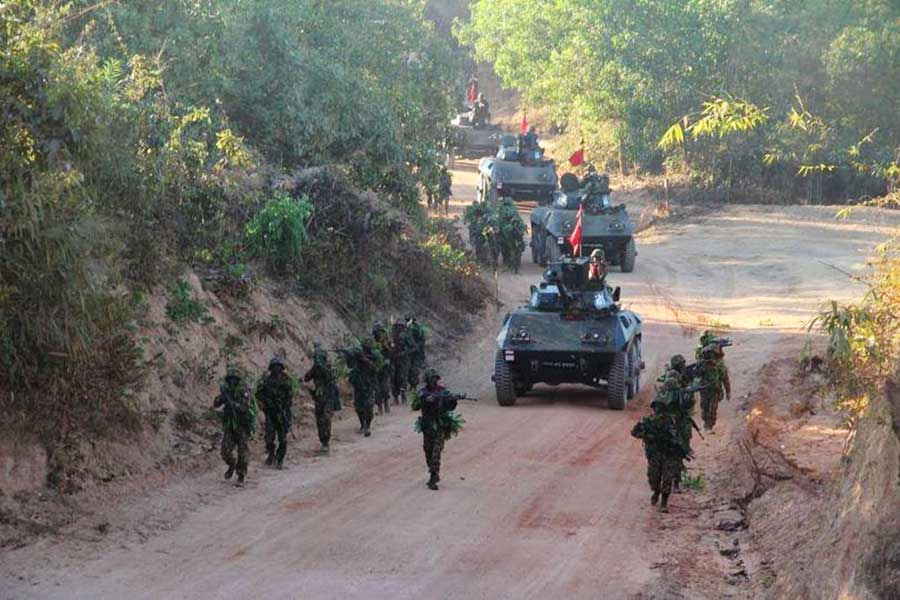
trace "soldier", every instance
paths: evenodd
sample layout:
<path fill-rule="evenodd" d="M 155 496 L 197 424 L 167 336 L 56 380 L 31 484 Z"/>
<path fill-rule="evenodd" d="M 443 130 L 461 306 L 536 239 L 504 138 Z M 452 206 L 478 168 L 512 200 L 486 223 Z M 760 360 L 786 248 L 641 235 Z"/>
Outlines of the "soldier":
<path fill-rule="evenodd" d="M 257 405 L 243 379 L 239 368 L 232 365 L 227 368 L 225 380 L 220 384 L 220 392 L 214 401 L 213 408 L 223 407 L 222 417 L 223 435 L 221 443 L 221 455 L 228 468 L 224 476 L 228 480 L 237 471 L 236 487 L 243 487 L 248 465 L 248 442 L 256 427 Z M 237 459 L 233 456 L 236 448 Z"/>
<path fill-rule="evenodd" d="M 631 436 L 642 440 L 646 457 L 648 462 L 647 475 L 652 492 L 651 505 L 659 505 L 660 512 L 668 512 L 668 501 L 674 482 L 680 475 L 682 462 L 687 456 L 677 432 L 673 417 L 667 412 L 665 395 L 658 395 L 651 404 L 654 414 L 645 417 L 634 426 Z"/>
<path fill-rule="evenodd" d="M 446 214 L 449 207 L 449 201 L 452 195 L 452 178 L 447 167 L 442 165 L 440 168 L 437 195 L 436 199 L 438 207 Z"/>
<path fill-rule="evenodd" d="M 406 321 L 402 319 L 397 319 L 392 326 L 391 339 L 391 350 L 390 359 L 392 366 L 392 393 L 395 405 L 406 401 L 406 393 L 409 377 L 410 365 L 414 348 L 414 343 L 406 326 Z"/>
<path fill-rule="evenodd" d="M 690 371 L 683 355 L 677 354 L 671 357 L 669 362 L 665 367 L 666 376 L 674 376 L 678 382 L 680 387 L 687 387 L 692 383 L 691 370 Z"/>
<path fill-rule="evenodd" d="M 659 380 L 661 384 L 659 395 L 667 408 L 668 412 L 674 419 L 675 429 L 680 439 L 681 445 L 686 454 L 680 461 L 679 475 L 673 482 L 675 492 L 680 492 L 681 475 L 687 470 L 685 461 L 693 455 L 691 448 L 692 432 L 697 426 L 693 419 L 694 407 L 695 407 L 694 394 L 697 388 L 683 384 L 679 372 L 672 368 L 667 368 L 666 372 Z M 683 367 L 684 358 L 679 355 L 674 355 L 667 366 L 677 365 L 680 361 Z M 681 361 L 676 360 L 681 357 Z"/>
<path fill-rule="evenodd" d="M 731 400 L 731 389 L 729 373 L 724 361 L 724 353 L 723 346 L 731 343 L 727 340 L 718 340 L 712 333 L 707 331 L 701 337 L 701 346 L 697 352 L 698 364 L 697 371 L 702 387 L 700 391 L 700 400 L 704 429 L 713 430 L 717 420 L 717 408 L 723 398 Z"/>
<path fill-rule="evenodd" d="M 255 394 L 257 401 L 261 404 L 266 417 L 265 428 L 265 442 L 267 454 L 266 465 L 271 466 L 275 465 L 277 469 L 282 469 L 287 447 L 287 436 L 290 431 L 292 422 L 292 401 L 296 390 L 294 381 L 286 372 L 284 360 L 281 355 L 276 355 L 270 361 L 267 373 L 262 377 L 258 383 Z M 275 444 L 276 438 L 278 442 L 277 449 Z"/>
<path fill-rule="evenodd" d="M 426 361 L 426 333 L 424 327 L 416 321 L 415 316 L 408 316 L 406 326 L 412 341 L 412 351 L 410 355 L 410 361 L 408 377 L 408 383 L 411 389 L 415 389 L 419 385 L 420 372 L 425 367 Z"/>
<path fill-rule="evenodd" d="M 360 427 L 359 431 L 368 437 L 372 434 L 370 430 L 373 417 L 373 394 L 377 385 L 377 373 L 383 359 L 379 351 L 375 348 L 373 340 L 367 337 L 362 340 L 361 348 L 353 350 L 347 353 L 348 363 L 350 370 L 350 380 L 354 393 L 354 407 L 360 422 Z"/>
<path fill-rule="evenodd" d="M 602 249 L 596 248 L 591 252 L 588 273 L 588 279 L 593 282 L 597 282 L 602 287 L 605 283 L 605 279 L 608 273 L 608 266 L 605 260 L 605 255 Z"/>
<path fill-rule="evenodd" d="M 477 98 L 477 100 L 472 109 L 471 116 L 472 126 L 476 128 L 484 128 L 490 121 L 490 115 L 489 104 L 485 98 L 484 94 L 480 93 Z"/>
<path fill-rule="evenodd" d="M 312 381 L 315 386 L 312 395 L 314 400 L 317 431 L 321 446 L 319 452 L 325 454 L 330 452 L 330 445 L 333 411 L 342 409 L 336 382 L 336 376 L 328 360 L 327 354 L 320 344 L 315 343 L 312 357 L 313 364 L 303 377 L 306 382 Z"/>
<path fill-rule="evenodd" d="M 424 377 L 425 385 L 417 392 L 417 404 L 422 413 L 419 422 L 420 428 L 423 435 L 423 447 L 430 476 L 426 486 L 432 490 L 438 490 L 441 456 L 445 441 L 453 432 L 448 429 L 448 425 L 444 416 L 457 408 L 458 400 L 464 399 L 465 395 L 457 395 L 448 393 L 443 386 L 439 385 L 440 376 L 432 367 L 425 371 Z"/>
<path fill-rule="evenodd" d="M 392 353 L 391 342 L 383 325 L 377 323 L 372 332 L 374 344 L 382 357 L 381 365 L 376 374 L 375 400 L 378 410 L 378 415 L 390 413 L 391 386 L 392 384 L 392 366 L 389 358 Z"/>

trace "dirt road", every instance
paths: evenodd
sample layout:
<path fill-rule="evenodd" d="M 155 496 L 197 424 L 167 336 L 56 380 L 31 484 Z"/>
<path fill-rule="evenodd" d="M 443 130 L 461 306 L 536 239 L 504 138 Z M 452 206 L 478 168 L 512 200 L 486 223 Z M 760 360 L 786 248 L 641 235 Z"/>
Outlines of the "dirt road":
<path fill-rule="evenodd" d="M 7 598 L 518 598 L 624 598 L 651 594 L 661 561 L 675 548 L 655 543 L 662 518 L 649 507 L 642 450 L 628 431 L 645 409 L 651 385 L 623 413 L 607 410 L 601 393 L 579 388 L 542 388 L 513 408 L 497 407 L 490 382 L 497 324 L 507 309 L 522 301 L 541 271 L 527 262 L 520 275 L 501 274 L 498 297 L 505 305 L 469 338 L 459 358 L 440 362 L 449 387 L 481 396 L 479 404 L 465 403 L 461 409 L 468 422 L 461 436 L 446 445 L 441 492 L 428 491 L 419 435 L 411 432 L 412 416 L 404 410 L 380 421 L 371 439 L 350 438 L 326 458 L 314 458 L 307 449 L 282 473 L 252 465 L 248 488 L 235 491 L 214 473 L 185 480 L 124 511 L 113 525 L 138 516 L 143 526 L 118 534 L 49 541 L 5 554 L 0 562 L 0 596 Z M 664 361 L 675 351 L 690 355 L 698 333 L 709 325 L 728 328 L 737 345 L 728 353 L 736 396 L 749 387 L 748 377 L 782 344 L 795 343 L 812 312 L 827 298 L 853 298 L 860 290 L 829 265 L 848 270 L 861 269 L 868 252 L 900 222 L 896 217 L 874 210 L 859 211 L 848 221 L 836 221 L 830 208 L 730 207 L 670 220 L 641 233 L 635 274 L 611 273 L 610 282 L 623 288 L 623 302 L 645 315 L 645 384 L 653 380 Z M 469 169 L 455 172 L 456 210 L 474 195 L 474 175 Z M 715 458 L 716 439 L 698 444 L 698 470 Z M 735 418 L 733 404 L 724 407 L 722 430 Z M 636 193 L 629 197 L 637 207 L 646 196 Z M 673 511 L 684 501 L 676 496 Z"/>

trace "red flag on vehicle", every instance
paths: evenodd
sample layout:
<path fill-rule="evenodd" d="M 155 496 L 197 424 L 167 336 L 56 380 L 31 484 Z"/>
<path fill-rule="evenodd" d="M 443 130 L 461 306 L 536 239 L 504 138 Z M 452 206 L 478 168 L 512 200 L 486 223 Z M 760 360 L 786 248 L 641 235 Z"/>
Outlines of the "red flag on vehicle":
<path fill-rule="evenodd" d="M 582 143 L 581 147 L 577 150 L 569 157 L 569 161 L 572 166 L 578 166 L 584 163 L 585 152 L 583 142 Z"/>
<path fill-rule="evenodd" d="M 582 238 L 582 222 L 583 208 L 579 207 L 576 219 L 576 223 L 571 235 L 567 238 L 572 249 L 573 256 L 580 256 L 581 252 Z"/>
<path fill-rule="evenodd" d="M 528 131 L 528 127 L 527 114 L 526 110 L 523 109 L 523 116 L 521 124 L 521 133 L 524 134 Z"/>
<path fill-rule="evenodd" d="M 467 95 L 467 99 L 469 103 L 473 104 L 477 101 L 478 97 L 478 82 L 477 78 L 473 78 L 469 84 Z"/>

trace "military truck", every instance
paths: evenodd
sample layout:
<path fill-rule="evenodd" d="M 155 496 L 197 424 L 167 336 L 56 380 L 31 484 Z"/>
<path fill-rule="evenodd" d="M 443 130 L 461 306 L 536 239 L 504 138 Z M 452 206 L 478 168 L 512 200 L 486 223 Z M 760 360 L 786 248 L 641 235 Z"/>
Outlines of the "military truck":
<path fill-rule="evenodd" d="M 623 410 L 629 399 L 634 398 L 640 390 L 640 378 L 643 365 L 641 349 L 643 322 L 637 313 L 619 307 L 620 289 L 611 289 L 604 280 L 590 280 L 588 276 L 589 258 L 564 258 L 548 267 L 539 286 L 532 286 L 530 302 L 506 315 L 498 338 L 493 379 L 498 403 L 502 406 L 512 406 L 538 383 L 554 385 L 570 383 L 582 384 L 598 388 L 606 386 L 608 407 L 615 410 Z"/>
<path fill-rule="evenodd" d="M 602 249 L 608 264 L 619 266 L 624 273 L 633 272 L 637 253 L 634 238 L 634 226 L 623 203 L 614 207 L 610 202 L 609 179 L 603 175 L 590 175 L 582 182 L 573 174 L 567 173 L 560 179 L 560 188 L 553 193 L 552 202 L 545 206 L 540 206 L 531 211 L 530 222 L 532 235 L 530 244 L 533 263 L 543 265 L 559 261 L 562 256 L 571 255 L 573 250 L 568 240 L 575 227 L 579 208 L 584 206 L 582 217 L 582 243 L 580 254 L 587 256 L 595 249 Z"/>
<path fill-rule="evenodd" d="M 478 127 L 472 123 L 472 111 L 466 111 L 458 114 L 451 122 L 455 132 L 450 155 L 451 166 L 455 158 L 463 158 L 470 159 L 481 158 L 495 151 L 503 133 L 501 128 L 494 124 Z"/>
<path fill-rule="evenodd" d="M 514 200 L 534 200 L 541 204 L 549 203 L 558 183 L 554 161 L 544 158 L 541 150 L 519 151 L 516 136 L 503 135 L 496 155 L 482 158 L 479 164 L 479 174 L 478 193 L 480 201 L 492 201 L 499 197 L 508 197 Z"/>

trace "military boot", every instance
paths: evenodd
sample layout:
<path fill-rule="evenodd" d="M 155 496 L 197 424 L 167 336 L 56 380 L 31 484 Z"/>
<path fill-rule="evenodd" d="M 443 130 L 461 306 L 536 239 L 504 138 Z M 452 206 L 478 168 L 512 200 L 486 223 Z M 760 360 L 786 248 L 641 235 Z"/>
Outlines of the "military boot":
<path fill-rule="evenodd" d="M 233 465 L 229 465 L 224 475 L 224 477 L 226 480 L 230 479 L 233 475 L 235 470 L 235 466 Z"/>
<path fill-rule="evenodd" d="M 284 460 L 283 458 L 279 458 L 276 463 L 275 466 L 276 469 L 281 470 L 283 469 L 283 464 Z"/>
<path fill-rule="evenodd" d="M 378 415 L 382 415 L 384 411 L 383 412 L 383 407 L 382 403 L 378 403 L 377 406 L 377 413 Z"/>
<path fill-rule="evenodd" d="M 265 463 L 266 466 L 272 466 L 275 462 L 275 455 L 273 451 L 269 451 Z"/>
<path fill-rule="evenodd" d="M 668 502 L 669 494 L 662 494 L 659 509 L 660 512 L 665 513 L 669 513 Z"/>
<path fill-rule="evenodd" d="M 371 434 L 371 433 L 369 425 L 366 425 L 365 429 L 363 430 L 363 434 L 365 437 L 369 437 Z"/>
<path fill-rule="evenodd" d="M 240 488 L 244 487 L 244 483 L 245 475 L 244 473 L 238 473 L 237 479 L 234 485 Z"/>
<path fill-rule="evenodd" d="M 651 497 L 651 504 L 652 506 L 656 506 L 659 500 L 660 495 L 658 491 L 654 491 Z"/>
<path fill-rule="evenodd" d="M 439 489 L 438 484 L 439 478 L 436 472 L 431 472 L 430 477 L 426 485 L 430 489 L 435 491 Z"/>
<path fill-rule="evenodd" d="M 384 401 L 384 412 L 387 414 L 391 413 L 390 412 L 390 401 L 387 397 Z"/>

